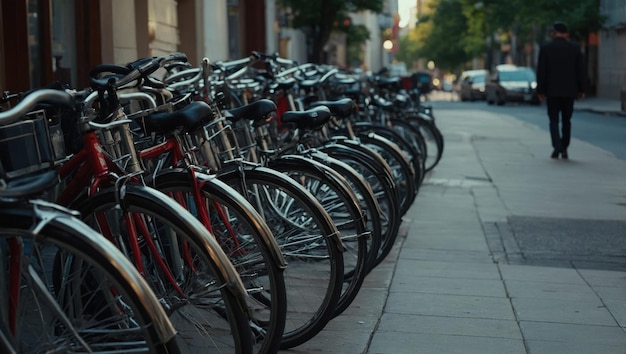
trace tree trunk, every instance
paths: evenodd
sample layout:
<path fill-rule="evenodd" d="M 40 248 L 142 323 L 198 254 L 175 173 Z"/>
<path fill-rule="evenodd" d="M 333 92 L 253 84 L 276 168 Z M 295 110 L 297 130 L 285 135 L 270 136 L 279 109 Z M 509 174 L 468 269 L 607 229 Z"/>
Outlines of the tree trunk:
<path fill-rule="evenodd" d="M 311 62 L 317 64 L 323 64 L 324 58 L 324 48 L 330 38 L 333 27 L 333 20 L 335 17 L 336 10 L 333 6 L 333 0 L 323 0 L 320 9 L 321 13 L 320 17 L 322 20 L 314 30 L 313 48 L 310 59 Z"/>

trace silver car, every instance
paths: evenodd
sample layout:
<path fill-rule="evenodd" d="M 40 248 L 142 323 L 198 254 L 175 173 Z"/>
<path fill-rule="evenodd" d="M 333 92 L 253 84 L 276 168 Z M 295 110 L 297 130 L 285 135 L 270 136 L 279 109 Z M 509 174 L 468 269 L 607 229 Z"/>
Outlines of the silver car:
<path fill-rule="evenodd" d="M 512 65 L 499 65 L 489 77 L 485 87 L 486 100 L 488 104 L 495 104 L 502 105 L 510 101 L 521 102 L 526 102 L 534 104 L 539 104 L 539 102 L 536 90 L 537 86 L 536 75 L 534 71 L 528 67 L 520 67 Z"/>

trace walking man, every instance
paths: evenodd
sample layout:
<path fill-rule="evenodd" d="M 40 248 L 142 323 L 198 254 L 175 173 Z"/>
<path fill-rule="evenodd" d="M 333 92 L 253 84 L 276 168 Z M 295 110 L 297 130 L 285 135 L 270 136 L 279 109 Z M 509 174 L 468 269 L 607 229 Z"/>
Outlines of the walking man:
<path fill-rule="evenodd" d="M 541 101 L 546 100 L 553 151 L 550 158 L 558 158 L 569 159 L 567 150 L 570 142 L 571 132 L 571 121 L 575 99 L 584 99 L 584 85 L 586 78 L 585 67 L 581 51 L 578 45 L 570 41 L 567 26 L 562 22 L 555 22 L 551 32 L 553 40 L 540 48 L 537 71 L 537 88 L 538 96 Z M 562 128 L 559 129 L 559 122 Z"/>

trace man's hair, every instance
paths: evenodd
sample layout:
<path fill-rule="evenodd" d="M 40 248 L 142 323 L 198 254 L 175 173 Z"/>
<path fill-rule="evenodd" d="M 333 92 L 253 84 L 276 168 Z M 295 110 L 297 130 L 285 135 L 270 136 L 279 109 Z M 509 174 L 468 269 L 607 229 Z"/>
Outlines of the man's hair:
<path fill-rule="evenodd" d="M 568 32 L 567 26 L 564 22 L 558 21 L 556 21 L 553 25 L 553 30 L 556 32 L 564 34 Z"/>

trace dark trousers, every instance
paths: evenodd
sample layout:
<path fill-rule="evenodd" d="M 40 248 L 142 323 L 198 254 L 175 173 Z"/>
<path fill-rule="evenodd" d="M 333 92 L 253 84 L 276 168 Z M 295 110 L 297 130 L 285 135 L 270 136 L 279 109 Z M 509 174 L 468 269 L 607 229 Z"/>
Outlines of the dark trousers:
<path fill-rule="evenodd" d="M 547 97 L 547 108 L 550 124 L 549 123 L 552 145 L 555 150 L 560 151 L 566 150 L 569 146 L 571 135 L 571 118 L 573 113 L 574 101 L 574 97 Z M 559 130 L 559 122 L 561 126 Z"/>

